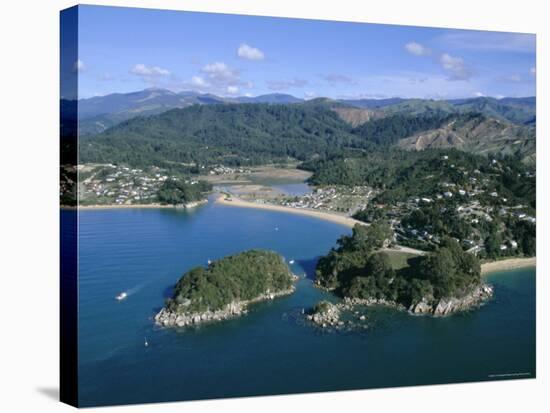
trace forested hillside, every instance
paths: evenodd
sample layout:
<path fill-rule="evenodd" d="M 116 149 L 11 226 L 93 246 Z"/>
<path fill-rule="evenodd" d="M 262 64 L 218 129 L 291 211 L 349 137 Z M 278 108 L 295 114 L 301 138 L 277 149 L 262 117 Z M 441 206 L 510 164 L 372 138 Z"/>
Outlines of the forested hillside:
<path fill-rule="evenodd" d="M 352 128 L 343 121 L 332 111 L 322 107 L 305 105 L 233 104 L 204 106 L 195 105 L 188 108 L 171 110 L 157 116 L 136 118 L 122 123 L 98 135 L 81 139 L 80 154 L 81 162 L 123 162 L 136 165 L 161 163 L 166 161 L 188 163 L 222 163 L 226 165 L 258 164 L 291 159 L 304 160 L 317 156 L 323 156 L 339 148 L 365 148 L 364 139 L 352 133 Z"/>
<path fill-rule="evenodd" d="M 398 145 L 408 149 L 447 148 L 457 148 L 475 153 L 519 155 L 527 162 L 534 162 L 535 143 L 534 128 L 516 125 L 474 113 L 457 114 L 437 110 L 413 114 L 408 112 L 382 115 L 378 111 L 354 109 L 327 99 L 318 99 L 304 103 L 284 104 L 251 103 L 246 104 L 193 105 L 182 109 L 174 109 L 154 116 L 140 117 L 125 121 L 97 135 L 81 137 L 80 162 L 121 163 L 138 166 L 172 163 L 191 165 L 196 167 L 211 164 L 238 165 L 251 165 L 292 160 L 307 161 L 318 158 L 326 159 L 339 154 L 353 155 Z M 412 104 L 415 102 L 405 101 L 396 105 Z"/>

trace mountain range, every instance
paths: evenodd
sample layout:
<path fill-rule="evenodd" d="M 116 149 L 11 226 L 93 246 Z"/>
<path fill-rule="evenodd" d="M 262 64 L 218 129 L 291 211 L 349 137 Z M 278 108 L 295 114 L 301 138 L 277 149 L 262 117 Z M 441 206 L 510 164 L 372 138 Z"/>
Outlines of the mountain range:
<path fill-rule="evenodd" d="M 534 163 L 536 145 L 535 126 L 535 98 L 524 98 L 500 100 L 485 98 L 450 101 L 411 99 L 388 100 L 383 104 L 362 100 L 354 106 L 352 102 L 321 98 L 304 101 L 290 95 L 278 94 L 260 96 L 253 98 L 220 98 L 215 96 L 187 92 L 177 93 L 156 89 L 147 90 L 125 95 L 118 94 L 79 101 L 80 130 L 81 134 L 79 153 L 81 162 L 109 162 L 139 165 L 150 164 L 204 165 L 210 163 L 230 165 L 255 164 L 292 160 L 307 161 L 316 157 L 326 158 L 339 154 L 390 148 L 417 150 L 454 148 L 478 154 L 511 155 L 526 163 Z M 85 134 L 83 128 L 100 119 L 104 130 Z"/>
<path fill-rule="evenodd" d="M 250 97 L 245 96 L 235 97 L 225 97 L 188 91 L 178 92 L 157 88 L 150 88 L 132 93 L 118 93 L 78 100 L 79 132 L 85 135 L 99 133 L 124 121 L 140 116 L 156 115 L 177 108 L 183 108 L 194 105 L 230 104 L 234 103 L 299 104 L 310 102 L 287 94 L 276 93 Z M 489 97 L 479 97 L 467 99 L 443 100 L 393 98 L 385 99 L 336 99 L 318 98 L 313 101 L 323 102 L 338 109 L 340 116 L 355 126 L 365 121 L 395 114 L 406 114 L 411 116 L 441 114 L 455 114 L 473 112 L 480 113 L 493 118 L 521 125 L 535 126 L 536 122 L 536 97 L 498 99 Z M 67 103 L 62 101 L 62 106 Z"/>

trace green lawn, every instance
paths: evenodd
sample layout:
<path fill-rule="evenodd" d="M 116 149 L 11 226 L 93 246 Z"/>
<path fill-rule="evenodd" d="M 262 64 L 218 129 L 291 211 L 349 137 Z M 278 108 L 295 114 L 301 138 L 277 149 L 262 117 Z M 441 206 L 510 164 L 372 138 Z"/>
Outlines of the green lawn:
<path fill-rule="evenodd" d="M 391 264 L 393 268 L 397 271 L 410 266 L 408 260 L 414 257 L 417 257 L 417 255 L 409 253 L 396 251 L 392 251 L 390 252 L 386 251 L 390 259 Z"/>

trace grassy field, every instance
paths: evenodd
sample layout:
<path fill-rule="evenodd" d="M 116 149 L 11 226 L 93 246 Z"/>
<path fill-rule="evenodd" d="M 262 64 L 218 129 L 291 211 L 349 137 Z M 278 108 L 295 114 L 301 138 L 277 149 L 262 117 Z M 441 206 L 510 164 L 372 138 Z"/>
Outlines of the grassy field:
<path fill-rule="evenodd" d="M 390 258 L 391 266 L 397 271 L 406 268 L 410 266 L 409 260 L 419 256 L 407 252 L 391 251 L 390 252 L 386 252 Z"/>

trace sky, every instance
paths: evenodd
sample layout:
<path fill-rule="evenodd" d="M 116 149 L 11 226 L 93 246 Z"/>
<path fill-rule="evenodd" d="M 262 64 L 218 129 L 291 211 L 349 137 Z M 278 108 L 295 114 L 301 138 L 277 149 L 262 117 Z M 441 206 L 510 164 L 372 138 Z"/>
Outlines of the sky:
<path fill-rule="evenodd" d="M 535 35 L 527 34 L 457 30 L 404 26 L 310 20 L 94 6 L 80 6 L 79 17 L 78 59 L 70 66 L 79 76 L 79 98 L 85 98 L 118 92 L 125 93 L 152 87 L 166 88 L 177 92 L 190 91 L 227 96 L 255 96 L 270 93 L 287 93 L 301 98 L 328 97 L 337 99 L 382 98 L 394 97 L 444 99 L 484 96 L 501 97 L 535 96 L 536 64 Z"/>

